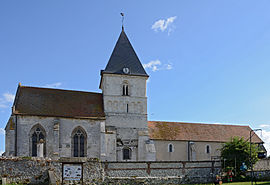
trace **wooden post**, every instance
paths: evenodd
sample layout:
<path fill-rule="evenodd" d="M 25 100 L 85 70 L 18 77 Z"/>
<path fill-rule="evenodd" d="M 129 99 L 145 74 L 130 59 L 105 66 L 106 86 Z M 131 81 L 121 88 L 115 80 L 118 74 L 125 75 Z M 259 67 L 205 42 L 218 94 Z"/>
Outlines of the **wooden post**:
<path fill-rule="evenodd" d="M 149 176 L 151 172 L 150 164 L 151 166 L 151 164 L 149 161 L 147 164 L 147 172 Z"/>
<path fill-rule="evenodd" d="M 185 168 L 186 162 L 182 162 L 183 167 L 182 169 L 182 173 L 184 176 L 185 172 Z"/>

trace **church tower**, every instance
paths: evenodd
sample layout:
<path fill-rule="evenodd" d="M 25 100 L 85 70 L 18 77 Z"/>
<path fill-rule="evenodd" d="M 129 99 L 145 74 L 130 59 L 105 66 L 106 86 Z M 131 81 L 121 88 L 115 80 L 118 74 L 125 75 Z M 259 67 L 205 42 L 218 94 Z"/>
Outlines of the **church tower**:
<path fill-rule="evenodd" d="M 104 110 L 106 117 L 106 132 L 109 133 L 115 133 L 116 137 L 116 150 L 115 157 L 117 161 L 126 160 L 147 160 L 145 143 L 149 140 L 148 134 L 147 109 L 146 82 L 149 76 L 145 71 L 143 67 L 123 29 L 115 46 L 111 56 L 105 69 L 101 71 L 101 76 L 100 89 L 102 89 L 103 97 Z M 115 136 L 110 136 L 111 139 L 106 138 L 106 143 L 112 143 L 107 140 L 112 140 Z M 112 145 L 107 147 L 107 156 L 108 154 L 108 148 L 113 153 Z M 110 159 L 114 161 L 114 158 Z M 106 134 L 108 138 L 108 134 Z"/>
<path fill-rule="evenodd" d="M 112 120 L 107 125 L 119 127 L 134 128 L 147 128 L 147 108 L 146 85 L 146 81 L 149 77 L 145 71 L 135 52 L 124 31 L 122 30 L 105 70 L 101 71 L 101 82 L 100 87 L 103 93 L 104 107 L 105 114 L 109 117 L 116 117 L 120 116 L 122 121 L 118 119 Z M 138 117 L 142 121 L 138 122 Z"/>

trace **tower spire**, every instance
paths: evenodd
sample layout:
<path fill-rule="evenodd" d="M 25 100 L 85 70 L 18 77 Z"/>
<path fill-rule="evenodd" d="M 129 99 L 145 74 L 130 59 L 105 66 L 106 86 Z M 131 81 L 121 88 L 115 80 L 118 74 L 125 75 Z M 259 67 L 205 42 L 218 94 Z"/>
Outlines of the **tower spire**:
<path fill-rule="evenodd" d="M 124 31 L 124 13 L 120 13 L 120 14 L 122 17 L 122 31 Z"/>

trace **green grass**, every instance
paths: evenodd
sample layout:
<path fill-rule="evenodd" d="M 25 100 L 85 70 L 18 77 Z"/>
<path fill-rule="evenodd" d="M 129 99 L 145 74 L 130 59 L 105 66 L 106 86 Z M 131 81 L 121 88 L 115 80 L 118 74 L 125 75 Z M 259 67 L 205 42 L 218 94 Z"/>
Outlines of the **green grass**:
<path fill-rule="evenodd" d="M 221 184 L 228 185 L 251 185 L 251 182 L 234 182 L 230 183 L 223 183 Z M 264 181 L 266 182 L 258 182 L 255 184 L 260 185 L 270 185 L 270 182 Z M 211 185 L 214 183 L 210 184 L 192 184 L 195 185 Z M 254 185 L 255 185 L 254 181 L 253 184 Z"/>
<path fill-rule="evenodd" d="M 228 184 L 233 185 L 249 185 L 252 183 L 250 182 L 237 182 L 233 183 L 222 183 L 225 184 L 230 185 Z M 270 182 L 256 182 L 257 185 L 270 185 Z M 254 181 L 253 184 L 255 185 Z"/>

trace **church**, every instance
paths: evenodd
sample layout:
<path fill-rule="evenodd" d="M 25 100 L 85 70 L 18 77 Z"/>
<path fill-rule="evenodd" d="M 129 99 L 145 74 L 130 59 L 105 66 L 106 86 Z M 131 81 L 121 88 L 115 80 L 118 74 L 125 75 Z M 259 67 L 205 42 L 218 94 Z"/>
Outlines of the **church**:
<path fill-rule="evenodd" d="M 146 82 L 149 76 L 143 67 L 130 42 L 123 28 L 105 69 L 101 70 L 99 87 L 102 93 L 24 86 L 19 84 L 17 90 L 10 117 L 5 129 L 5 156 L 62 157 L 80 157 L 97 158 L 103 161 L 171 161 L 180 160 L 185 161 L 210 160 L 220 155 L 219 148 L 233 136 L 248 138 L 251 128 L 247 126 L 170 122 L 148 121 L 147 114 L 147 107 Z M 251 141 L 263 147 L 263 141 L 255 134 Z"/>

